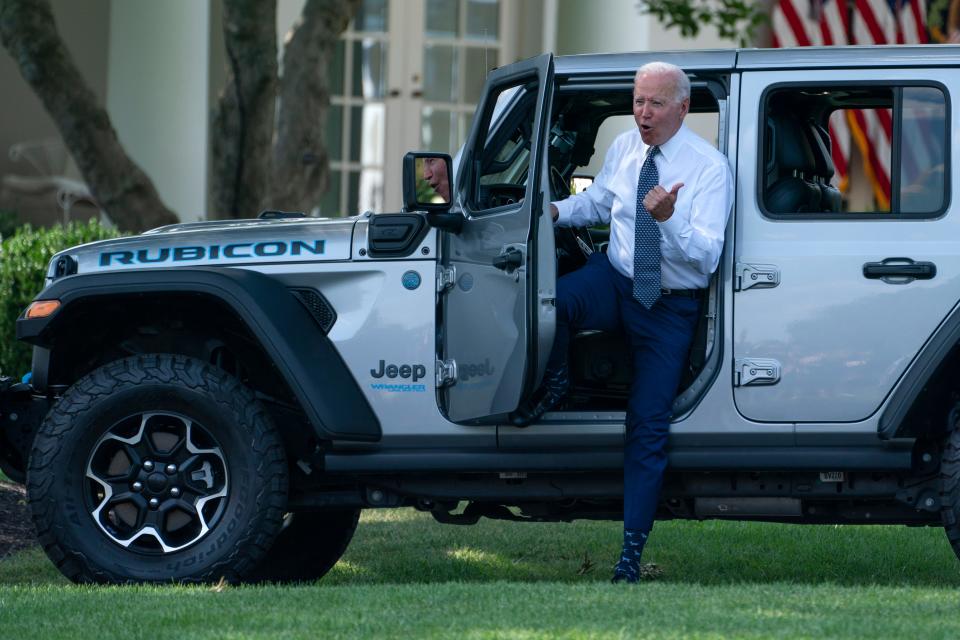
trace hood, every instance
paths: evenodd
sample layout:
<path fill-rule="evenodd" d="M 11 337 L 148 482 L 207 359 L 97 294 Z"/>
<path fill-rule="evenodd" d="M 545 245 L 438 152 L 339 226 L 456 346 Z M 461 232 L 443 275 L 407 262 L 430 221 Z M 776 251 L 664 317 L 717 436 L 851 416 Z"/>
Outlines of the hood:
<path fill-rule="evenodd" d="M 73 261 L 68 272 L 88 273 L 129 269 L 198 266 L 235 266 L 267 263 L 344 261 L 351 259 L 351 245 L 353 229 L 359 217 L 333 219 L 315 218 L 290 218 L 271 220 L 246 220 L 210 221 L 170 225 L 148 231 L 140 235 L 100 241 L 74 247 L 58 253 L 51 259 L 47 276 L 52 279 L 58 271 L 58 263 Z"/>

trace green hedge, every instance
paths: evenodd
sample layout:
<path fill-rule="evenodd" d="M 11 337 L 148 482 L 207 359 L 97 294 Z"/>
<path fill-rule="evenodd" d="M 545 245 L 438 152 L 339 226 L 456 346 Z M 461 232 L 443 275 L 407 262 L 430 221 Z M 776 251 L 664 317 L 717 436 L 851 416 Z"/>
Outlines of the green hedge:
<path fill-rule="evenodd" d="M 52 256 L 60 250 L 92 241 L 117 237 L 117 231 L 103 226 L 94 219 L 86 223 L 72 222 L 67 225 L 43 229 L 33 229 L 28 225 L 18 228 L 12 237 L 4 238 L 0 250 L 0 370 L 3 374 L 18 378 L 30 370 L 32 353 L 30 345 L 16 341 L 15 322 L 22 311 L 43 288 L 47 267 Z"/>

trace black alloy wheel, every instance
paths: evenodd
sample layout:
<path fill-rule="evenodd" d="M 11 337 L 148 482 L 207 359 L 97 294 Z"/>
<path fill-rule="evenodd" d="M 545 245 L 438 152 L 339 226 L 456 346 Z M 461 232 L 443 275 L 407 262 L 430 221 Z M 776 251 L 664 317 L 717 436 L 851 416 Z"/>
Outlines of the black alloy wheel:
<path fill-rule="evenodd" d="M 181 415 L 165 413 L 133 414 L 109 428 L 94 447 L 86 468 L 87 488 L 87 509 L 104 534 L 116 544 L 144 553 L 169 553 L 183 549 L 201 540 L 219 523 L 229 496 L 227 466 L 219 443 L 202 426 Z"/>

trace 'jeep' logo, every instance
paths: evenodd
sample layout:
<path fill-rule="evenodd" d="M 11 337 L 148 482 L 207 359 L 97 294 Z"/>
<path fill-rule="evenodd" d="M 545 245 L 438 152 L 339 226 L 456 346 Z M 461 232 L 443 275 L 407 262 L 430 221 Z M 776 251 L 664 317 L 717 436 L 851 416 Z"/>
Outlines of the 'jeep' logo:
<path fill-rule="evenodd" d="M 495 371 L 495 367 L 491 366 L 489 359 L 485 359 L 482 363 L 470 364 L 466 364 L 458 366 L 458 379 L 465 382 L 472 378 L 492 375 Z"/>
<path fill-rule="evenodd" d="M 412 379 L 413 383 L 426 376 L 426 367 L 421 364 L 409 364 L 397 365 L 393 364 L 387 365 L 384 360 L 380 360 L 377 368 L 370 370 L 371 375 L 375 378 L 381 378 L 385 376 L 392 379 L 399 377 L 405 379 Z"/>

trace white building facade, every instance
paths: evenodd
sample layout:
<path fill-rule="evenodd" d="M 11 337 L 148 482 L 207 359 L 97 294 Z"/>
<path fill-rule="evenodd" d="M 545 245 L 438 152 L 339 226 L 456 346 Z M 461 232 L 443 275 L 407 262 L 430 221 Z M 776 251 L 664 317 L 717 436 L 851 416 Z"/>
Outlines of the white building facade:
<path fill-rule="evenodd" d="M 365 0 L 338 47 L 332 71 L 332 105 L 326 130 L 332 170 L 329 192 L 312 209 L 322 215 L 349 215 L 368 210 L 383 211 L 399 210 L 401 198 L 401 158 L 406 151 L 416 149 L 453 152 L 465 139 L 488 69 L 547 51 L 559 54 L 724 47 L 735 46 L 708 30 L 696 39 L 681 39 L 677 30 L 665 30 L 653 17 L 642 14 L 633 0 Z M 104 101 L 119 137 L 130 156 L 148 172 L 164 202 L 186 222 L 206 218 L 209 206 L 209 122 L 225 77 L 221 1 L 171 0 L 86 0 L 82 12 L 72 0 L 54 0 L 53 5 L 60 32 L 95 93 Z M 0 81 L 11 88 L 9 100 L 0 101 L 0 151 L 20 142 L 55 137 L 57 131 L 5 52 L 0 53 Z M 281 50 L 285 36 L 298 17 L 304 0 L 278 0 L 278 40 Z M 6 157 L 0 159 L 0 175 L 34 170 Z"/>

